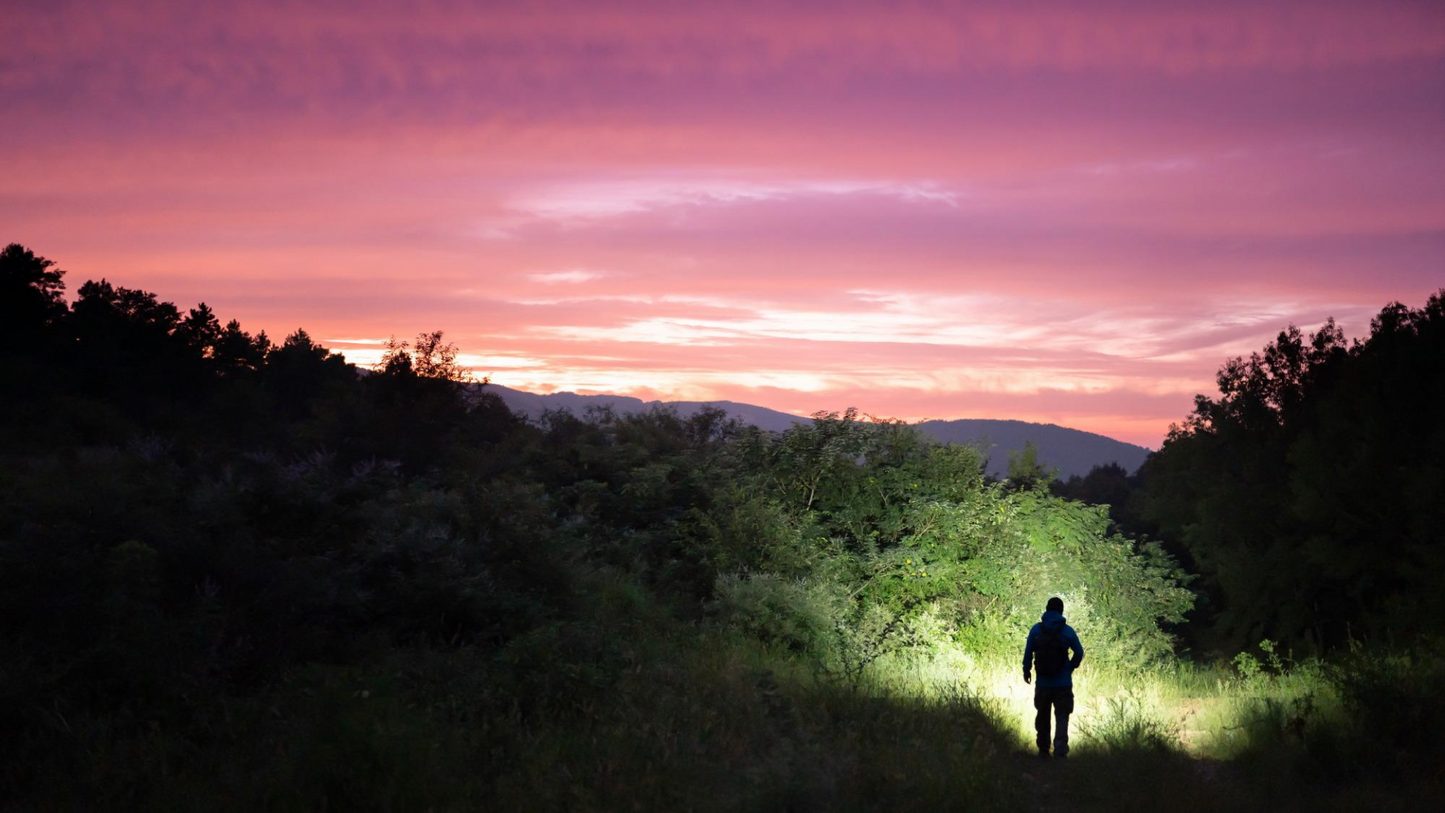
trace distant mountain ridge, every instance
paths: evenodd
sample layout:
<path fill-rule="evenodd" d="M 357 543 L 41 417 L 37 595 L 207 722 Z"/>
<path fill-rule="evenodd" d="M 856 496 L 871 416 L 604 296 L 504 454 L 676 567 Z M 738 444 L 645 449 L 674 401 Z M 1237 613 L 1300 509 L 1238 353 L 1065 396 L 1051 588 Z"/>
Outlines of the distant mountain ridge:
<path fill-rule="evenodd" d="M 988 473 L 1000 477 L 1006 474 L 1009 454 L 1022 450 L 1027 442 L 1034 442 L 1041 464 L 1058 469 L 1061 477 L 1085 474 L 1096 465 L 1117 463 L 1131 473 L 1135 472 L 1150 452 L 1147 448 L 1094 433 L 1053 425 L 1011 420 L 979 419 L 928 420 L 915 425 L 923 432 L 942 442 L 979 445 L 989 453 Z M 609 407 L 622 414 L 644 411 L 655 406 L 673 407 L 681 416 L 690 416 L 705 407 L 717 407 L 743 422 L 770 431 L 782 431 L 811 419 L 755 405 L 728 401 L 644 401 L 635 397 L 611 395 L 582 395 L 568 392 L 540 395 L 489 383 L 487 391 L 498 395 L 513 412 L 535 418 L 546 410 L 565 410 L 579 415 L 591 407 Z"/>
<path fill-rule="evenodd" d="M 1043 424 L 1014 420 L 985 419 L 926 420 L 916 425 L 925 433 L 942 442 L 978 444 L 989 451 L 988 473 L 1002 477 L 1006 472 L 1010 453 L 1024 450 L 1026 443 L 1032 441 L 1037 449 L 1039 461 L 1047 467 L 1056 468 L 1062 478 L 1087 474 L 1094 466 L 1117 463 L 1132 475 L 1150 454 L 1150 449 L 1099 434 L 1051 424 Z"/>

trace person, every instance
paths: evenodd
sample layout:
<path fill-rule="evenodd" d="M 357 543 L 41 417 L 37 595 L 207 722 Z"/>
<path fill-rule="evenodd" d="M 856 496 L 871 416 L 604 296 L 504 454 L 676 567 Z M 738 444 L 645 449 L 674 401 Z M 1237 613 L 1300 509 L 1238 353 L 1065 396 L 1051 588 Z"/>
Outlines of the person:
<path fill-rule="evenodd" d="M 1068 721 L 1074 705 L 1071 674 L 1082 664 L 1084 649 L 1075 631 L 1067 625 L 1063 612 L 1064 606 L 1061 597 L 1052 597 L 1048 601 L 1040 622 L 1032 626 L 1027 638 L 1023 658 L 1023 676 L 1026 683 L 1031 683 L 1031 671 L 1036 669 L 1038 680 L 1035 686 L 1035 697 L 1037 744 L 1040 758 L 1049 758 L 1051 707 L 1056 724 L 1053 740 L 1053 753 L 1056 758 L 1066 758 L 1069 750 L 1068 737 Z"/>

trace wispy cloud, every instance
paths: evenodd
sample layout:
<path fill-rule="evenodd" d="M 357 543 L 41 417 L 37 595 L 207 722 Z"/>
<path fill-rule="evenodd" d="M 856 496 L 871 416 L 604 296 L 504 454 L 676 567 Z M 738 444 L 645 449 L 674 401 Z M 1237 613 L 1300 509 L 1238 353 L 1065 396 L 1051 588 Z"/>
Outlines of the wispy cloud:
<path fill-rule="evenodd" d="M 607 274 L 598 271 L 583 269 L 573 269 L 564 271 L 531 273 L 527 275 L 530 280 L 547 285 L 583 283 L 603 278 Z"/>
<path fill-rule="evenodd" d="M 956 207 L 964 195 L 962 191 L 945 188 L 935 181 L 909 182 L 838 180 L 770 182 L 708 178 L 678 179 L 670 177 L 619 181 L 602 181 L 557 185 L 540 188 L 509 201 L 508 208 L 537 217 L 565 221 L 577 221 L 639 214 L 682 207 L 703 207 L 843 196 L 876 196 Z"/>

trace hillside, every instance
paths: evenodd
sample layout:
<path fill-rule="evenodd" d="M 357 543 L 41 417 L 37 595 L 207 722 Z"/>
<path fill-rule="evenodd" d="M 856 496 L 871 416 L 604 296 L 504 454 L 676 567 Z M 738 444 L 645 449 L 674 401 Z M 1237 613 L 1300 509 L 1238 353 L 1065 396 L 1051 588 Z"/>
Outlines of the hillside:
<path fill-rule="evenodd" d="M 979 444 L 988 454 L 988 472 L 998 477 L 1007 471 L 1009 453 L 1023 449 L 1026 443 L 1032 441 L 1037 448 L 1039 460 L 1046 466 L 1057 468 L 1061 477 L 1087 474 L 1093 467 L 1113 462 L 1122 466 L 1130 473 L 1135 472 L 1151 451 L 1146 448 L 1094 433 L 1050 424 L 1042 424 L 1013 420 L 975 419 L 922 421 L 918 426 L 927 435 L 943 442 Z"/>
<path fill-rule="evenodd" d="M 1000 477 L 1006 472 L 1009 454 L 1023 449 L 1028 441 L 1034 442 L 1043 465 L 1057 468 L 1061 477 L 1086 474 L 1095 466 L 1114 462 L 1133 473 L 1149 453 L 1149 449 L 1093 433 L 1053 425 L 1011 420 L 976 419 L 929 420 L 918 425 L 926 435 L 943 442 L 975 444 L 983 447 L 988 456 L 988 473 Z M 581 395 L 569 392 L 540 395 L 491 384 L 487 390 L 500 396 L 510 409 L 533 418 L 548 409 L 569 411 L 578 414 L 591 407 L 609 407 L 621 414 L 633 414 L 664 404 L 675 408 L 680 416 L 687 417 L 706 406 L 716 406 L 745 423 L 772 431 L 781 431 L 809 419 L 755 405 L 726 401 L 703 402 L 695 401 L 660 402 L 615 395 Z"/>

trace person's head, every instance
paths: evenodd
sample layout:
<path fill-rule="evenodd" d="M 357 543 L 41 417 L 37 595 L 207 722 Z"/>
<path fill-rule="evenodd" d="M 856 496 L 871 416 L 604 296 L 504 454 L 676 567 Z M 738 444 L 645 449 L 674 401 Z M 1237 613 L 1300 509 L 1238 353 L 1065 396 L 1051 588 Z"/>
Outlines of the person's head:
<path fill-rule="evenodd" d="M 1064 610 L 1064 606 L 1061 598 L 1057 597 L 1051 597 L 1046 604 L 1046 610 L 1062 613 Z"/>

